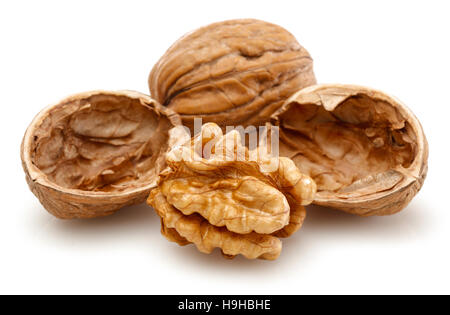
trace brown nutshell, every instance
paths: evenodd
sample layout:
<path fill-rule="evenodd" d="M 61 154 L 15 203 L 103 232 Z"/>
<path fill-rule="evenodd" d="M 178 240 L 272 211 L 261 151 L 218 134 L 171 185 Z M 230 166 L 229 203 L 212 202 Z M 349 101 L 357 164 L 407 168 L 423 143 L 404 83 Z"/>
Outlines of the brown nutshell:
<path fill-rule="evenodd" d="M 66 219 L 99 217 L 111 214 L 124 206 L 143 202 L 155 185 L 158 174 L 165 166 L 164 155 L 174 140 L 168 131 L 182 122 L 177 114 L 159 104 L 146 95 L 131 91 L 94 91 L 74 95 L 44 109 L 33 119 L 24 136 L 21 148 L 21 159 L 29 187 L 48 211 L 57 217 Z"/>
<path fill-rule="evenodd" d="M 389 215 L 400 211 L 408 204 L 421 188 L 427 173 L 428 145 L 421 124 L 412 112 L 399 100 L 380 91 L 353 85 L 333 85 L 329 84 L 308 87 L 293 95 L 272 117 L 272 124 L 280 127 L 280 155 L 290 157 L 300 170 L 314 179 L 318 188 L 314 203 L 323 206 L 331 207 L 362 216 L 381 215 Z"/>
<path fill-rule="evenodd" d="M 317 83 L 313 72 L 313 62 L 308 52 L 297 41 L 294 36 L 280 26 L 258 20 L 246 19 L 244 20 L 233 20 L 211 24 L 185 35 L 172 45 L 153 68 L 149 77 L 149 87 L 153 98 L 179 113 L 185 125 L 192 128 L 194 118 L 202 118 L 204 122 L 214 122 L 221 126 L 252 125 L 264 124 L 273 112 L 279 108 L 287 98 L 300 89 Z"/>

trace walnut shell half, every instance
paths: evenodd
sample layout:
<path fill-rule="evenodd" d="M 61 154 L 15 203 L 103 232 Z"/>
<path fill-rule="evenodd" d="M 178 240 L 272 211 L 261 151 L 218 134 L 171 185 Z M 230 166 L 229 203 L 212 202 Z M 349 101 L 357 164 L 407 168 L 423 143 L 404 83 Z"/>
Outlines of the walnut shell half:
<path fill-rule="evenodd" d="M 30 189 L 37 196 L 44 207 L 56 217 L 67 219 L 76 218 L 89 218 L 108 215 L 125 206 L 143 202 L 155 185 L 158 174 L 165 166 L 164 155 L 173 140 L 168 130 L 182 123 L 177 114 L 159 104 L 146 95 L 131 91 L 94 91 L 74 95 L 44 109 L 33 119 L 24 136 L 21 148 L 22 163 Z"/>
<path fill-rule="evenodd" d="M 300 89 L 316 83 L 313 71 L 313 62 L 309 54 L 297 41 L 294 36 L 280 26 L 257 20 L 245 19 L 219 22 L 201 28 L 184 36 L 172 45 L 153 68 L 149 77 L 149 85 L 152 97 L 180 114 L 184 124 L 192 129 L 194 118 L 201 117 L 204 122 L 214 122 L 220 126 L 253 125 L 265 123 L 273 112 L 280 107 L 287 98 Z"/>
<path fill-rule="evenodd" d="M 364 87 L 349 85 L 329 85 L 312 86 L 304 89 L 292 96 L 272 117 L 272 123 L 280 127 L 280 155 L 290 157 L 300 170 L 314 179 L 318 187 L 314 203 L 320 205 L 331 207 L 362 216 L 393 214 L 403 209 L 421 188 L 427 173 L 428 144 L 420 123 L 411 111 L 397 99 L 382 92 Z"/>

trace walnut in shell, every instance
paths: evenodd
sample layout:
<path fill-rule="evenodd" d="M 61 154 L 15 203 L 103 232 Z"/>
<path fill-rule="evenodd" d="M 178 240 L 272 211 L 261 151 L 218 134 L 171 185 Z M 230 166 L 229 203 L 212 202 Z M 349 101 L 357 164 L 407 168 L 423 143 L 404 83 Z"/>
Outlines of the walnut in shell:
<path fill-rule="evenodd" d="M 280 26 L 257 20 L 246 19 L 244 20 L 233 20 L 212 24 L 187 34 L 172 45 L 153 68 L 149 77 L 149 85 L 152 97 L 180 114 L 185 125 L 192 128 L 194 117 L 201 117 L 204 122 L 215 122 L 221 126 L 252 125 L 264 124 L 275 110 L 280 107 L 287 98 L 300 89 L 316 83 L 313 71 L 313 63 L 309 54 L 297 41 L 294 36 Z"/>
<path fill-rule="evenodd" d="M 318 186 L 318 190 L 314 203 L 320 205 L 331 207 L 362 216 L 393 214 L 403 209 L 422 187 L 427 171 L 428 145 L 421 124 L 411 111 L 397 99 L 384 93 L 369 88 L 351 85 L 315 85 L 302 90 L 291 97 L 272 117 L 272 123 L 280 127 L 280 155 L 290 157 L 302 172 L 312 177 Z"/>
<path fill-rule="evenodd" d="M 278 237 L 288 237 L 301 227 L 306 214 L 304 206 L 313 200 L 316 189 L 314 181 L 301 173 L 289 158 L 274 159 L 258 154 L 258 150 L 250 151 L 242 145 L 239 132 L 232 131 L 224 135 L 218 125 L 211 123 L 203 125 L 201 133 L 185 144 L 172 149 L 166 156 L 168 168 L 161 173 L 158 187 L 151 191 L 148 202 L 156 211 L 161 218 L 162 233 L 168 239 L 182 245 L 193 243 L 201 252 L 209 253 L 217 246 L 228 259 L 240 254 L 250 259 L 258 258 L 271 260 L 277 258 L 281 251 L 281 242 Z"/>
<path fill-rule="evenodd" d="M 164 156 L 172 140 L 169 130 L 181 123 L 180 116 L 159 104 L 146 95 L 130 91 L 95 91 L 75 95 L 65 99 L 58 104 L 47 107 L 36 116 L 26 131 L 21 148 L 22 163 L 29 187 L 48 211 L 57 217 L 66 219 L 77 218 L 89 218 L 108 215 L 126 205 L 144 202 L 151 188 L 155 186 L 158 173 L 165 168 Z"/>

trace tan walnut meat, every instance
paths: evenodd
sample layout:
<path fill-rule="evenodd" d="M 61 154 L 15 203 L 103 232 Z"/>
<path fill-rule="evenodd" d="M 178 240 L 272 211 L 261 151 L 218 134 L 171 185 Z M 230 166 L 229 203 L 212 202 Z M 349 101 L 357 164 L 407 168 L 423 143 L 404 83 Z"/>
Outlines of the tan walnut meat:
<path fill-rule="evenodd" d="M 201 252 L 209 253 L 217 246 L 227 258 L 241 254 L 248 258 L 276 259 L 281 251 L 281 242 L 277 237 L 288 237 L 300 228 L 305 217 L 305 205 L 312 202 L 317 187 L 311 178 L 302 174 L 289 158 L 272 158 L 258 150 L 250 151 L 242 144 L 239 132 L 233 130 L 225 135 L 217 124 L 209 123 L 203 126 L 201 133 L 183 145 L 173 148 L 166 156 L 168 168 L 161 173 L 158 187 L 151 191 L 148 202 L 156 211 L 161 218 L 162 232 L 168 239 L 182 245 L 194 243 Z"/>
<path fill-rule="evenodd" d="M 166 167 L 164 156 L 172 142 L 177 141 L 169 132 L 173 127 L 182 124 L 179 115 L 160 105 L 148 96 L 137 92 L 127 91 L 92 91 L 71 96 L 54 105 L 47 107 L 36 116 L 25 133 L 21 148 L 22 163 L 30 189 L 36 195 L 47 210 L 57 217 L 66 219 L 77 218 L 89 218 L 108 215 L 127 205 L 144 202 L 151 188 L 155 186 L 158 173 Z"/>
<path fill-rule="evenodd" d="M 327 84 L 308 87 L 293 95 L 272 117 L 272 123 L 280 128 L 280 155 L 291 158 L 300 170 L 314 179 L 319 189 L 313 203 L 338 209 L 363 216 L 393 214 L 405 208 L 422 186 L 427 173 L 428 144 L 420 122 L 411 111 L 397 99 L 382 92 L 370 88 L 352 85 Z"/>
<path fill-rule="evenodd" d="M 287 98 L 300 89 L 317 83 L 313 72 L 313 62 L 309 54 L 297 41 L 294 36 L 280 26 L 258 20 L 247 19 L 220 22 L 203 27 L 182 37 L 170 47 L 153 68 L 149 77 L 149 85 L 152 97 L 180 114 L 185 125 L 192 128 L 194 118 L 201 117 L 204 122 L 214 122 L 222 126 L 253 125 L 264 124 L 273 112 L 280 107 Z"/>

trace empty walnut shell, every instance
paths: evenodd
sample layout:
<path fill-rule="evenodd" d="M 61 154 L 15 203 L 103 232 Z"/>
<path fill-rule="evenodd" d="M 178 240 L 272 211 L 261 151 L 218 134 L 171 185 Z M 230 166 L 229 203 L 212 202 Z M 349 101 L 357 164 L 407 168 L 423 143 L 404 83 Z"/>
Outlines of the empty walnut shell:
<path fill-rule="evenodd" d="M 280 107 L 287 98 L 300 89 L 316 83 L 313 71 L 313 62 L 309 54 L 297 41 L 294 36 L 280 26 L 257 20 L 246 19 L 244 20 L 233 20 L 212 24 L 187 34 L 172 45 L 153 68 L 149 77 L 149 85 L 152 97 L 180 114 L 185 125 L 192 128 L 194 117 L 202 118 L 204 122 L 213 122 L 222 127 L 265 123 L 273 112 Z"/>
<path fill-rule="evenodd" d="M 280 127 L 280 155 L 290 157 L 300 170 L 314 179 L 318 187 L 314 203 L 320 205 L 331 207 L 362 216 L 393 214 L 403 209 L 421 188 L 427 173 L 428 144 L 420 123 L 411 111 L 397 99 L 382 92 L 363 87 L 350 85 L 315 85 L 302 90 L 291 97 L 272 117 L 272 123 Z"/>
<path fill-rule="evenodd" d="M 176 125 L 180 125 L 181 121 L 178 115 L 159 104 L 146 95 L 130 91 L 109 92 L 105 91 L 95 91 L 75 95 L 67 98 L 55 105 L 49 106 L 36 116 L 26 131 L 21 148 L 21 158 L 29 187 L 48 211 L 57 217 L 66 219 L 77 218 L 88 218 L 109 215 L 124 206 L 143 202 L 155 185 L 158 173 L 165 167 L 164 155 L 168 149 L 171 138 L 169 130 Z"/>

